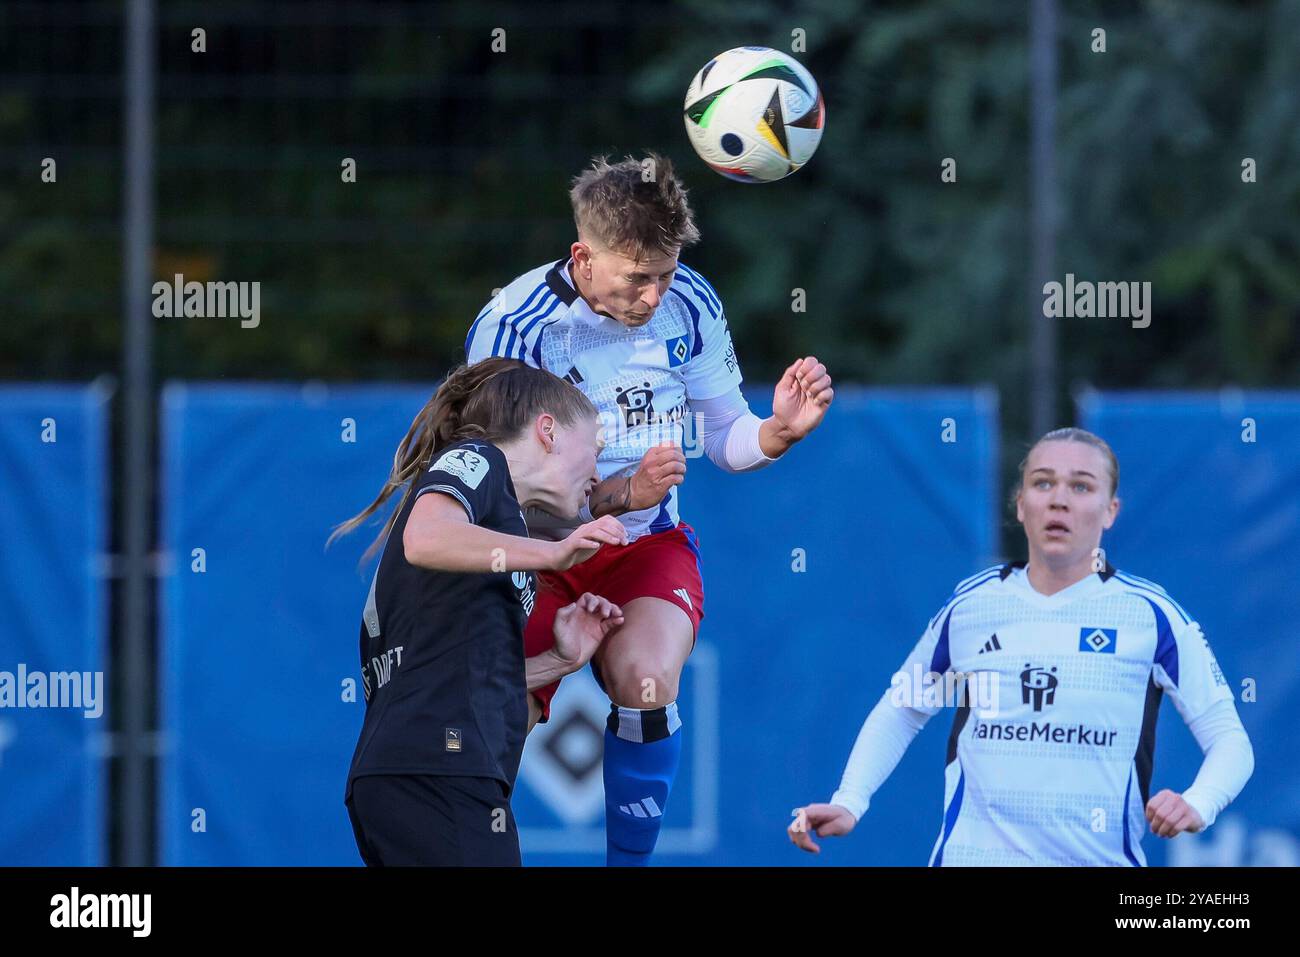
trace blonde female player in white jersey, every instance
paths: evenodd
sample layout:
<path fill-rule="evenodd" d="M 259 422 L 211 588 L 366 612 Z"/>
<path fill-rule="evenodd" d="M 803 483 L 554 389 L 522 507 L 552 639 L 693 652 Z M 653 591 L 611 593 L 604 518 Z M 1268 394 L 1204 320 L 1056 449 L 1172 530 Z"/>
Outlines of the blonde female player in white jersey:
<path fill-rule="evenodd" d="M 899 695 L 907 676 L 967 676 L 967 683 L 996 689 L 996 708 L 968 700 L 954 711 L 945 771 L 944 816 L 930 859 L 931 865 L 1146 865 L 1140 842 L 1146 828 L 1163 838 L 1204 830 L 1240 791 L 1253 771 L 1253 750 L 1235 709 L 1233 695 L 1200 628 L 1160 586 L 1112 568 L 1100 548 L 1101 534 L 1117 520 L 1118 462 L 1105 441 L 1079 428 L 1051 431 L 1036 443 L 1023 463 L 1014 505 L 1028 542 L 1028 562 L 990 568 L 958 585 L 861 728 L 841 782 L 829 802 L 797 808 L 787 834 L 798 847 L 818 853 L 813 836 L 843 836 L 852 830 L 917 733 L 941 705 L 936 696 Z M 1181 792 L 1165 788 L 1150 796 L 1157 708 L 1163 695 L 1169 696 L 1205 754 L 1195 781 Z"/>
<path fill-rule="evenodd" d="M 570 195 L 578 237 L 563 256 L 524 273 L 501 290 L 476 318 L 466 338 L 466 357 L 471 364 L 493 357 L 511 357 L 549 371 L 576 385 L 596 406 L 606 429 L 597 468 L 601 478 L 579 516 L 528 515 L 530 535 L 562 539 L 593 517 L 618 516 L 629 542 L 566 572 L 540 573 L 541 586 L 525 632 L 525 652 L 531 657 L 553 646 L 552 624 L 558 609 L 590 590 L 620 607 L 626 622 L 602 643 L 591 669 L 611 699 L 602 755 L 606 810 L 607 862 L 618 867 L 648 865 L 666 812 L 682 749 L 683 719 L 677 704 L 680 679 L 703 619 L 705 595 L 700 546 L 694 529 L 680 517 L 677 487 L 686 475 L 686 425 L 692 422 L 696 448 L 723 470 L 735 474 L 767 468 L 820 425 L 834 397 L 828 368 L 811 355 L 798 358 L 785 370 L 772 394 L 772 414 L 763 419 L 750 410 L 722 302 L 707 280 L 679 260 L 680 252 L 700 238 L 684 187 L 667 158 L 653 154 L 612 163 L 601 157 L 575 179 Z M 545 722 L 558 682 L 531 692 L 532 719 Z"/>

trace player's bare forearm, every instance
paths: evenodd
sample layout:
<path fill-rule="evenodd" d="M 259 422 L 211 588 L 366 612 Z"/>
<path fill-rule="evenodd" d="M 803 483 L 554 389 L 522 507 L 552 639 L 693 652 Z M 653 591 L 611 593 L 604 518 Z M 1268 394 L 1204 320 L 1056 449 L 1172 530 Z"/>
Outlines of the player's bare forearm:
<path fill-rule="evenodd" d="M 550 649 L 526 659 L 526 687 L 529 692 L 551 684 L 570 674 L 574 671 L 573 663 L 563 661 Z"/>
<path fill-rule="evenodd" d="M 589 498 L 589 508 L 594 519 L 605 515 L 621 515 L 631 510 L 632 494 L 632 479 L 635 468 L 623 470 L 603 480 L 593 488 Z"/>
<path fill-rule="evenodd" d="M 759 442 L 761 450 L 765 456 L 772 459 L 779 458 L 793 446 L 799 439 L 773 415 L 763 421 L 759 430 Z"/>
<path fill-rule="evenodd" d="M 493 531 L 467 522 L 419 516 L 413 511 L 409 519 L 403 538 L 405 557 L 411 564 L 425 569 L 458 572 L 483 572 L 551 569 L 556 561 L 556 543 Z"/>

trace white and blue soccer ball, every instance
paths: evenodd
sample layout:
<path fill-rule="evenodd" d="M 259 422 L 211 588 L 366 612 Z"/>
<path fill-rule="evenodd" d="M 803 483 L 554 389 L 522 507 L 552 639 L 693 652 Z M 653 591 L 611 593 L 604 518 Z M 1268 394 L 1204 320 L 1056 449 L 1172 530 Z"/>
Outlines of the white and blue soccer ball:
<path fill-rule="evenodd" d="M 784 178 L 808 163 L 819 145 L 825 125 L 825 106 L 815 78 L 796 60 L 782 51 L 757 45 L 733 48 L 712 58 L 695 76 L 686 92 L 684 114 L 686 129 L 693 148 L 712 169 L 725 176 L 742 182 L 770 182 Z"/>

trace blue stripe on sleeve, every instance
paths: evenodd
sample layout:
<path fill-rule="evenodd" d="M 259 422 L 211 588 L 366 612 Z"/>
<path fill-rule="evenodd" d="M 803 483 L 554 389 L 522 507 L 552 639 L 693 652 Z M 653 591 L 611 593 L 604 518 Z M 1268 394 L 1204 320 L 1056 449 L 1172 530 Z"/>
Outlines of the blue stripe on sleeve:
<path fill-rule="evenodd" d="M 530 293 L 522 306 L 504 315 L 499 323 L 491 354 L 495 356 L 509 355 L 509 350 L 503 353 L 501 349 L 502 337 L 510 321 L 533 308 L 537 300 L 547 289 L 546 282 L 542 282 Z"/>
<path fill-rule="evenodd" d="M 515 343 L 517 338 L 521 338 L 520 331 L 520 324 L 530 318 L 544 308 L 553 300 L 559 301 L 548 288 L 545 293 L 525 312 L 516 313 L 510 321 L 510 334 L 505 346 L 499 354 L 508 357 L 512 356 L 515 350 Z"/>
<path fill-rule="evenodd" d="M 526 352 L 527 336 L 534 326 L 555 311 L 557 307 L 561 305 L 561 300 L 555 296 L 547 308 L 542 312 L 532 317 L 520 331 L 520 342 L 518 358 L 524 361 L 527 357 Z"/>
<path fill-rule="evenodd" d="M 1155 595 L 1168 602 L 1175 610 L 1185 624 L 1190 623 L 1190 618 L 1182 607 L 1161 587 L 1152 582 L 1139 578 L 1128 573 L 1116 571 L 1115 577 L 1132 588 Z"/>
<path fill-rule="evenodd" d="M 1157 644 L 1153 663 L 1161 665 L 1177 688 L 1179 681 L 1179 662 L 1177 644 L 1168 618 L 1156 603 L 1146 596 L 1142 596 L 1150 605 L 1154 613 L 1157 629 Z"/>
<path fill-rule="evenodd" d="M 706 290 L 707 285 L 701 277 L 679 264 L 679 272 L 678 277 L 700 301 L 704 307 L 715 320 L 720 312 L 720 302 Z"/>

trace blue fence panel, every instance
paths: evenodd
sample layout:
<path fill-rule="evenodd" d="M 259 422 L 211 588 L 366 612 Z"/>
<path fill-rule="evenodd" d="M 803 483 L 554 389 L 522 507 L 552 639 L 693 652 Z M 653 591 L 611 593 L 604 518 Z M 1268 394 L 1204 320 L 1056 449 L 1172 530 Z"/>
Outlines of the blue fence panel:
<path fill-rule="evenodd" d="M 1237 707 L 1254 746 L 1257 770 L 1240 797 L 1208 832 L 1165 842 L 1148 836 L 1144 843 L 1152 864 L 1300 864 L 1300 778 L 1290 702 L 1300 691 L 1300 649 L 1295 626 L 1300 616 L 1300 395 L 1231 391 L 1222 393 L 1088 393 L 1080 399 L 1081 422 L 1110 442 L 1120 462 L 1122 509 L 1102 543 L 1113 565 L 1162 584 L 1202 626 L 1238 699 Z M 1153 788 L 1181 791 L 1191 784 L 1201 763 L 1201 752 L 1174 708 L 1166 702 L 1158 723 Z M 1256 701 L 1243 700 L 1244 690 L 1254 684 Z"/>
<path fill-rule="evenodd" d="M 96 385 L 0 386 L 0 604 L 5 610 L 0 619 L 0 865 L 89 866 L 105 863 L 103 743 L 109 720 L 104 666 L 108 595 L 102 570 L 106 549 L 106 391 Z"/>
<path fill-rule="evenodd" d="M 356 639 L 372 566 L 357 567 L 369 538 L 360 532 L 324 551 L 331 526 L 362 508 L 386 481 L 394 449 L 431 390 L 427 388 L 329 388 L 322 386 L 170 386 L 163 391 L 162 540 L 171 564 L 161 591 L 161 719 L 168 748 L 160 764 L 159 857 L 165 865 L 307 865 L 359 863 L 343 801 L 346 773 L 364 713 Z"/>

